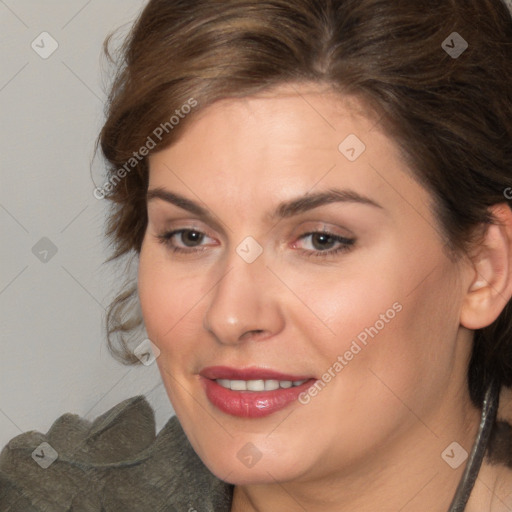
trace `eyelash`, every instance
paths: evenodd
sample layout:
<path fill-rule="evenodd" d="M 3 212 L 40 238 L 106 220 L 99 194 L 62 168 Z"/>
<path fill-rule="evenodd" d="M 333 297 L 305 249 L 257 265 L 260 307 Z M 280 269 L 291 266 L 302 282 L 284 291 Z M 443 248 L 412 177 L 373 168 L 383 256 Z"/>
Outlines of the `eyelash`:
<path fill-rule="evenodd" d="M 345 253 L 351 250 L 355 242 L 355 238 L 348 238 L 337 235 L 328 231 L 313 231 L 305 233 L 299 237 L 299 241 L 311 235 L 324 235 L 329 237 L 336 243 L 341 244 L 335 249 L 329 249 L 321 251 L 319 250 L 300 250 L 305 256 L 315 258 L 323 258 L 332 257 L 342 253 Z"/>
<path fill-rule="evenodd" d="M 346 238 L 327 231 L 314 231 L 305 233 L 299 237 L 299 241 L 311 235 L 325 235 L 329 237 L 335 242 L 341 244 L 335 249 L 330 249 L 321 251 L 317 250 L 300 250 L 306 257 L 321 258 L 325 258 L 335 256 L 341 253 L 347 252 L 351 250 L 356 240 L 355 238 Z M 156 236 L 158 242 L 163 244 L 174 253 L 188 254 L 201 252 L 206 249 L 201 247 L 186 249 L 172 245 L 172 239 L 174 236 L 188 232 L 195 232 L 205 235 L 201 231 L 192 229 L 184 229 L 186 228 L 162 233 Z"/>

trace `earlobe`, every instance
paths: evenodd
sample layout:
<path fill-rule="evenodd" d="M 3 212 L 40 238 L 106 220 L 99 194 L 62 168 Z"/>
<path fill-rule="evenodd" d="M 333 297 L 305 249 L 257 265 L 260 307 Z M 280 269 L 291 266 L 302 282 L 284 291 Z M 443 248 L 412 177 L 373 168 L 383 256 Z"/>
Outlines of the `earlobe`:
<path fill-rule="evenodd" d="M 475 330 L 485 327 L 494 322 L 512 296 L 512 212 L 508 204 L 502 203 L 489 208 L 496 222 L 488 225 L 478 246 L 476 246 L 470 257 L 473 272 L 462 307 L 460 322 L 466 328 Z"/>

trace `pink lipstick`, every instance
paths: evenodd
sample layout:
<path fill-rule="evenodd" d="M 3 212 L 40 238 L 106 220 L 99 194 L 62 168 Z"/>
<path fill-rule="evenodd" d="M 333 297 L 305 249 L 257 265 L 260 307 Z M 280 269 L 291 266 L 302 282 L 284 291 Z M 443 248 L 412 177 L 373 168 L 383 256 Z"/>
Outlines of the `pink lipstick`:
<path fill-rule="evenodd" d="M 299 395 L 311 386 L 316 379 L 310 376 L 286 374 L 263 368 L 253 368 L 239 369 L 222 366 L 205 367 L 199 374 L 208 399 L 212 404 L 223 412 L 235 416 L 249 418 L 260 418 L 281 410 L 297 399 Z"/>

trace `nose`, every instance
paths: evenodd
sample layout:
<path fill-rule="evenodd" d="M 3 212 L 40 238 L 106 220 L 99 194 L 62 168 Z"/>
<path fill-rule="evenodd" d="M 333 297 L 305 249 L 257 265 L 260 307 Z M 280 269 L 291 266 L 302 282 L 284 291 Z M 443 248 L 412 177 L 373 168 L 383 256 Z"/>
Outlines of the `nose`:
<path fill-rule="evenodd" d="M 204 328 L 212 334 L 218 342 L 227 345 L 234 345 L 249 340 L 265 340 L 279 333 L 284 327 L 284 319 L 280 305 L 278 288 L 279 282 L 265 264 L 262 256 L 252 263 L 246 263 L 235 253 L 228 265 L 228 269 L 213 290 L 203 321 Z"/>

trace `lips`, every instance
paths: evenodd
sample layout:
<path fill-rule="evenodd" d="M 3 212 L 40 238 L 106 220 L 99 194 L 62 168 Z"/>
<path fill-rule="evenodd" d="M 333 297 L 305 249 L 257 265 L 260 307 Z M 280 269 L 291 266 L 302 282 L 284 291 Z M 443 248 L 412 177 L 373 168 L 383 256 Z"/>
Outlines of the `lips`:
<path fill-rule="evenodd" d="M 316 379 L 306 375 L 288 374 L 262 368 L 253 368 L 239 369 L 221 366 L 206 367 L 199 373 L 204 390 L 208 399 L 216 408 L 229 415 L 246 418 L 260 418 L 281 410 L 297 400 L 300 394 L 310 387 Z M 264 382 L 264 389 L 260 391 Z"/>

